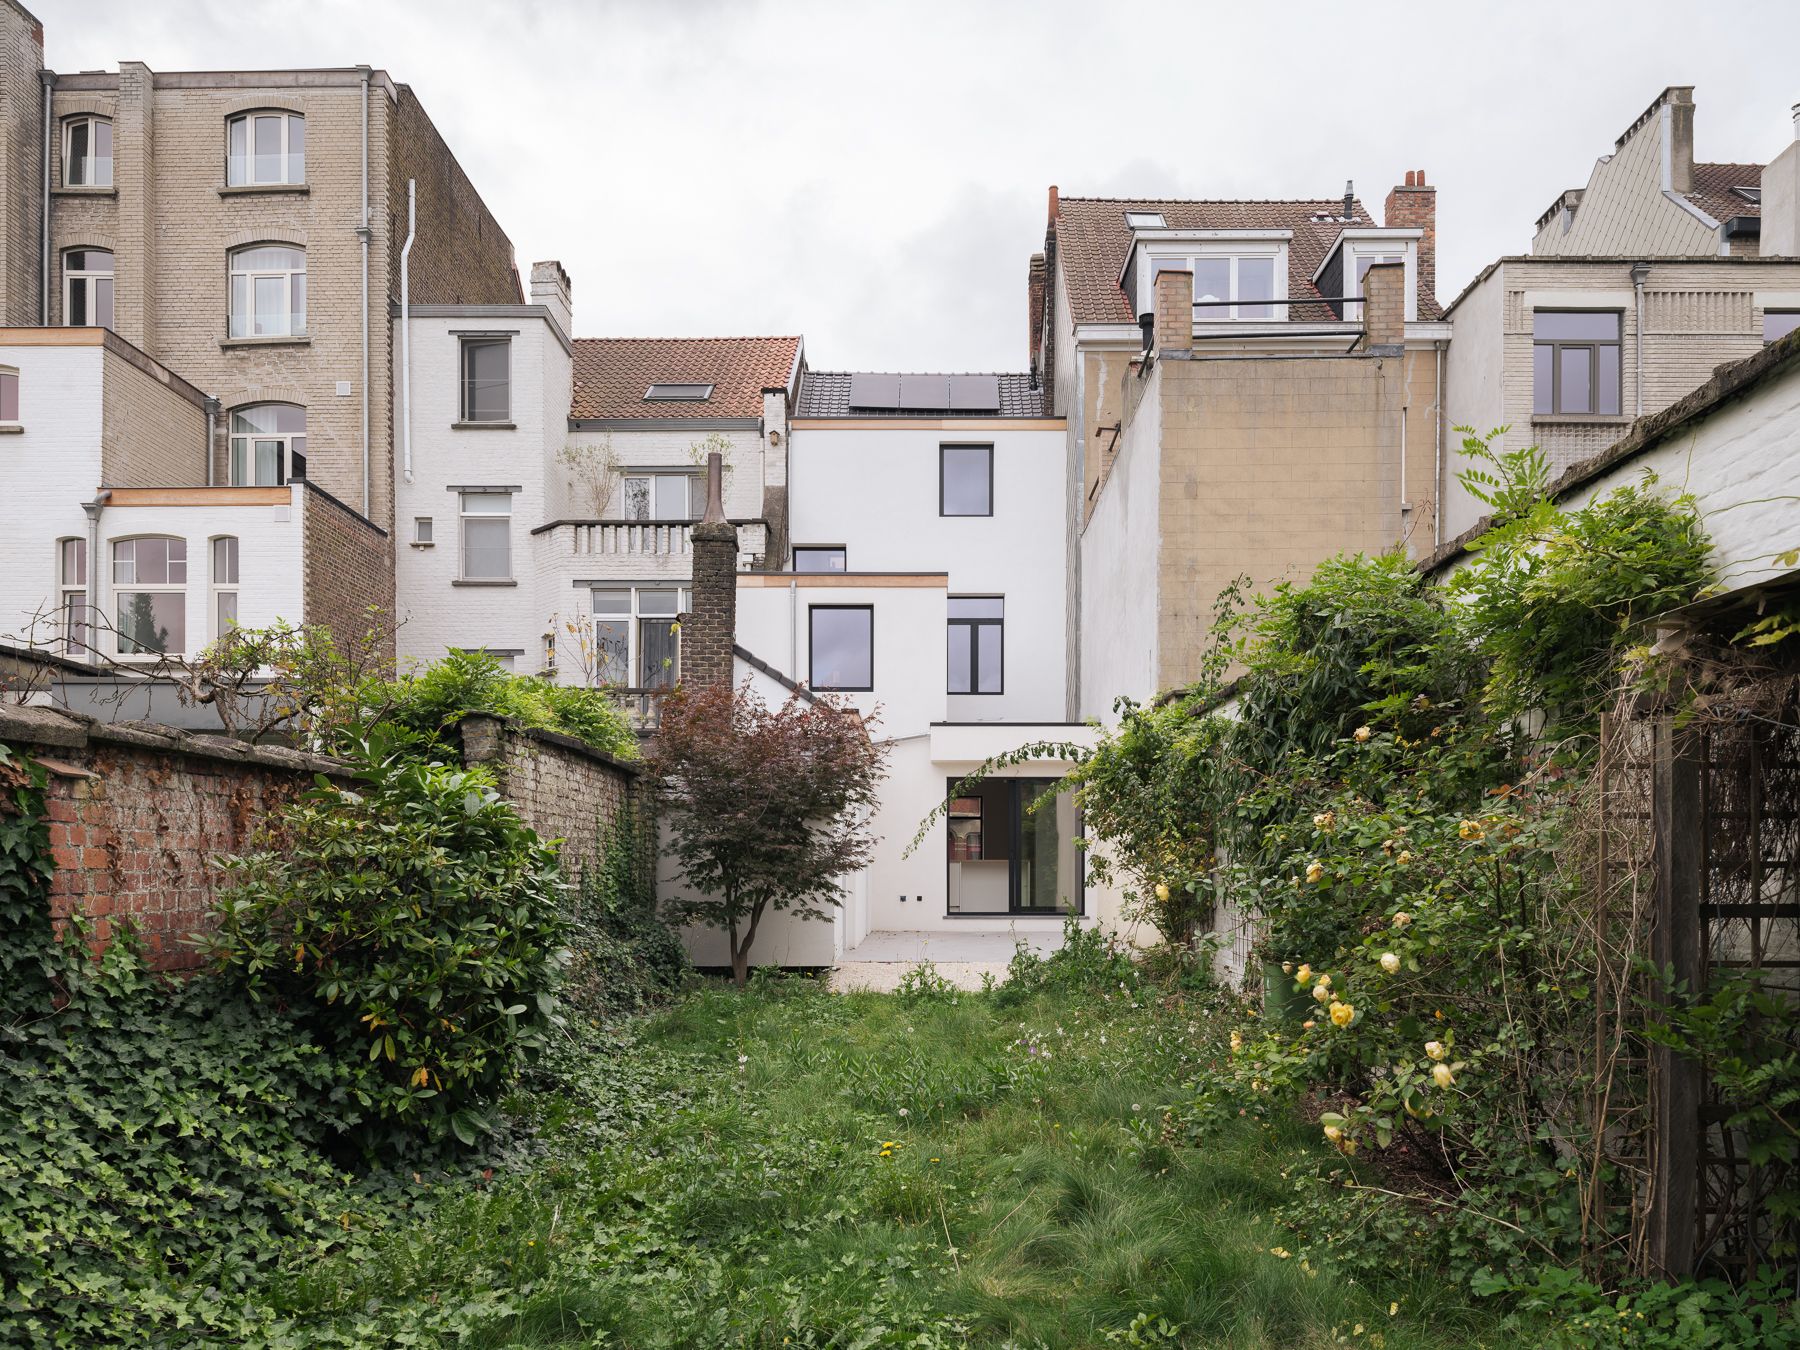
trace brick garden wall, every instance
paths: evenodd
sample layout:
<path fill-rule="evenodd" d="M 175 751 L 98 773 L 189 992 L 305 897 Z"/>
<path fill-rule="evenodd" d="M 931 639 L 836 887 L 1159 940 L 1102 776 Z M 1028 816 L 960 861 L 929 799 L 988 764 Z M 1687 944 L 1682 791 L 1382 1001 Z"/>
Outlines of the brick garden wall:
<path fill-rule="evenodd" d="M 52 914 L 60 918 L 79 912 L 91 919 L 94 938 L 105 943 L 121 919 L 129 919 L 144 939 L 150 964 L 161 971 L 193 968 L 197 957 L 182 939 L 208 927 L 222 875 L 213 862 L 217 855 L 248 850 L 257 826 L 311 785 L 314 773 L 340 773 L 338 762 L 289 750 L 135 723 L 111 725 L 45 708 L 0 706 L 0 739 L 43 766 L 49 773 L 47 808 L 56 871 L 51 894 Z"/>
<path fill-rule="evenodd" d="M 465 765 L 485 765 L 496 775 L 502 793 L 514 804 L 524 822 L 546 839 L 561 840 L 559 851 L 568 880 L 577 880 L 585 868 L 597 864 L 604 853 L 606 838 L 624 808 L 642 806 L 638 768 L 574 739 L 554 732 L 521 728 L 495 717 L 471 714 L 460 722 Z"/>

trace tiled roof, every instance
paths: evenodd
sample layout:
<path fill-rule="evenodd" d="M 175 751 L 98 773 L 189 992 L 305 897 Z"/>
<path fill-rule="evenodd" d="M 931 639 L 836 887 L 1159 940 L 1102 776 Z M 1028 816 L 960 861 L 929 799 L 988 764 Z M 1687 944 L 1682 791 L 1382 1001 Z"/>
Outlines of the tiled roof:
<path fill-rule="evenodd" d="M 763 409 L 761 390 L 789 385 L 801 341 L 798 336 L 677 339 L 577 339 L 574 343 L 574 384 L 570 414 L 574 419 L 656 419 L 679 420 L 761 417 Z M 644 396 L 651 384 L 711 384 L 713 393 L 706 400 L 648 401 Z"/>
<path fill-rule="evenodd" d="M 1288 249 L 1289 297 L 1321 296 L 1311 280 L 1345 226 L 1370 227 L 1377 224 L 1356 199 L 1352 201 L 1352 220 L 1343 220 L 1344 199 L 1257 201 L 1199 201 L 1080 198 L 1060 197 L 1056 226 L 1057 256 L 1075 323 L 1135 322 L 1134 309 L 1118 283 L 1130 247 L 1132 232 L 1125 222 L 1125 211 L 1159 212 L 1171 229 L 1271 229 L 1292 231 Z M 1286 307 L 1293 321 L 1333 321 L 1337 316 L 1321 301 Z M 1435 308 L 1423 294 L 1420 298 L 1421 317 L 1436 318 Z"/>
<path fill-rule="evenodd" d="M 981 417 L 1034 418 L 1050 416 L 1042 388 L 1034 387 L 1030 374 L 998 374 L 999 411 L 925 411 L 909 409 L 883 409 L 851 408 L 850 400 L 851 373 L 808 370 L 803 377 L 795 416 L 799 418 L 856 418 Z"/>
<path fill-rule="evenodd" d="M 1696 162 L 1693 166 L 1693 190 L 1685 194 L 1688 200 L 1721 224 L 1737 216 L 1760 216 L 1762 207 L 1731 190 L 1736 187 L 1759 188 L 1764 166 L 1756 164 L 1705 163 Z"/>

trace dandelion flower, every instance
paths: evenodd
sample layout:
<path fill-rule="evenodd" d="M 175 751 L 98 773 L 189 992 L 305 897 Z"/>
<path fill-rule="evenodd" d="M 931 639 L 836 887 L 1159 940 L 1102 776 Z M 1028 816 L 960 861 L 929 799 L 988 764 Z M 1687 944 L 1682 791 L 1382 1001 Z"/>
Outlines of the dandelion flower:
<path fill-rule="evenodd" d="M 1432 1068 L 1432 1076 L 1434 1081 L 1439 1088 L 1446 1089 L 1452 1086 L 1455 1080 L 1455 1076 L 1449 1064 L 1439 1063 Z"/>
<path fill-rule="evenodd" d="M 1316 884 L 1323 879 L 1325 872 L 1324 864 L 1317 860 L 1310 862 L 1306 870 L 1306 881 L 1310 884 Z"/>
<path fill-rule="evenodd" d="M 1365 725 L 1357 728 L 1353 734 L 1355 740 L 1359 743 L 1365 743 L 1371 739 L 1372 734 L 1372 730 L 1369 726 Z"/>
<path fill-rule="evenodd" d="M 1428 1057 L 1434 1061 L 1443 1061 L 1448 1053 L 1446 1045 L 1436 1040 L 1426 1042 L 1424 1049 Z"/>
<path fill-rule="evenodd" d="M 1379 959 L 1379 963 L 1384 972 L 1391 975 L 1399 971 L 1401 964 L 1401 958 L 1395 953 L 1390 951 L 1383 953 Z"/>

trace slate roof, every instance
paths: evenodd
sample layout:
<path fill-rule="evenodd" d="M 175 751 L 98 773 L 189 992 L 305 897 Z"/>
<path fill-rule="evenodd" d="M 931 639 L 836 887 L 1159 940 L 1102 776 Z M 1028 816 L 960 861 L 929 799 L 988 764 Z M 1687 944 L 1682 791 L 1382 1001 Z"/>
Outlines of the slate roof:
<path fill-rule="evenodd" d="M 975 411 L 852 408 L 849 401 L 852 373 L 807 370 L 803 377 L 795 418 L 859 418 L 978 417 L 1033 418 L 1052 416 L 1043 389 L 1032 386 L 1032 376 L 1022 373 L 997 373 L 1000 406 L 997 412 Z"/>
<path fill-rule="evenodd" d="M 1134 323 L 1137 317 L 1118 281 L 1130 248 L 1132 232 L 1125 222 L 1125 211 L 1160 212 L 1170 229 L 1288 230 L 1288 297 L 1321 297 L 1313 302 L 1287 306 L 1289 318 L 1297 322 L 1337 320 L 1311 280 L 1345 227 L 1372 227 L 1378 224 L 1354 197 L 1350 219 L 1345 219 L 1343 197 L 1315 200 L 1172 200 L 1063 197 L 1059 199 L 1056 229 L 1057 258 L 1075 323 Z M 1440 312 L 1430 297 L 1420 294 L 1419 309 L 1421 319 L 1436 319 Z"/>
<path fill-rule="evenodd" d="M 672 339 L 577 339 L 574 343 L 574 381 L 570 417 L 576 419 L 647 419 L 684 420 L 762 417 L 762 389 L 788 386 L 802 342 L 800 336 Z M 690 383 L 714 385 L 710 399 L 690 401 L 649 401 L 643 397 L 651 384 Z"/>
<path fill-rule="evenodd" d="M 1764 166 L 1759 164 L 1706 163 L 1695 162 L 1693 166 L 1693 190 L 1683 195 L 1713 219 L 1721 224 L 1737 216 L 1760 216 L 1762 207 L 1731 190 L 1736 187 L 1760 187 Z"/>

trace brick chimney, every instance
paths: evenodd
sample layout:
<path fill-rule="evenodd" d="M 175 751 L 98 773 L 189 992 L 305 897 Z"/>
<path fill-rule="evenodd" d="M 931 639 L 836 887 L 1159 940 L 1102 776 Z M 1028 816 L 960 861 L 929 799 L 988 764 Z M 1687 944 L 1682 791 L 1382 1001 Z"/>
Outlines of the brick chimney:
<path fill-rule="evenodd" d="M 1184 270 L 1164 270 L 1155 277 L 1153 346 L 1157 352 L 1192 349 L 1194 314 L 1193 308 L 1194 282 L 1193 272 Z"/>
<path fill-rule="evenodd" d="M 530 281 L 530 303 L 547 307 L 566 337 L 573 338 L 572 311 L 572 287 L 568 274 L 558 260 L 533 262 Z"/>
<path fill-rule="evenodd" d="M 1420 305 L 1435 304 L 1435 188 L 1427 185 L 1424 170 L 1406 171 L 1404 184 L 1390 190 L 1384 206 L 1384 225 L 1389 228 L 1421 229 L 1423 234 L 1417 245 L 1417 276 Z"/>
<path fill-rule="evenodd" d="M 681 637 L 681 682 L 694 687 L 733 683 L 738 533 L 725 517 L 722 501 L 722 457 L 716 450 L 707 456 L 707 505 L 702 519 L 691 527 L 692 585 L 690 611 L 684 616 Z"/>
<path fill-rule="evenodd" d="M 1403 263 L 1380 263 L 1370 267 L 1365 275 L 1363 285 L 1363 316 L 1364 333 L 1361 344 L 1362 351 L 1377 347 L 1399 347 L 1404 340 L 1405 288 Z"/>

